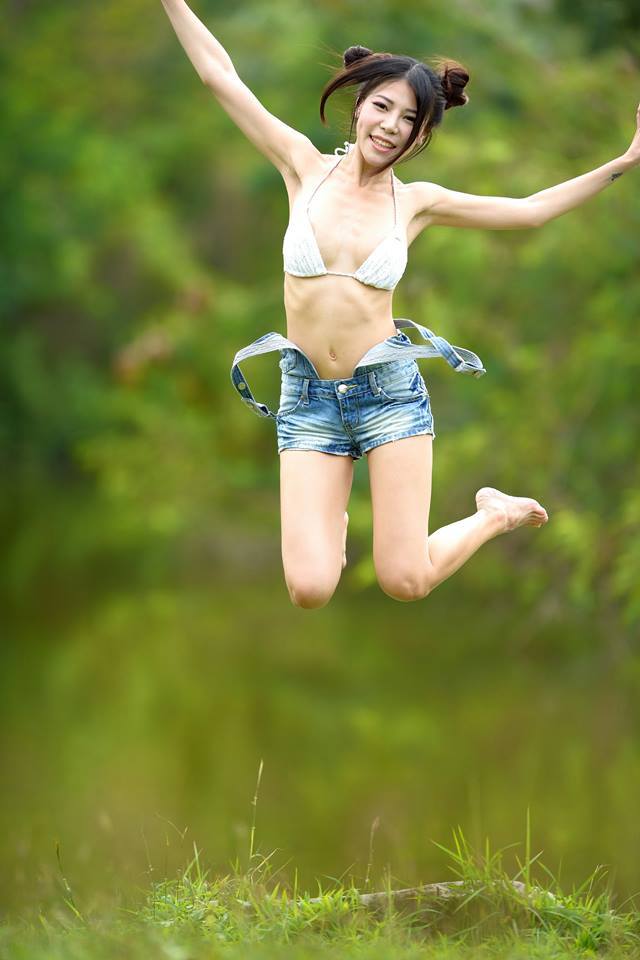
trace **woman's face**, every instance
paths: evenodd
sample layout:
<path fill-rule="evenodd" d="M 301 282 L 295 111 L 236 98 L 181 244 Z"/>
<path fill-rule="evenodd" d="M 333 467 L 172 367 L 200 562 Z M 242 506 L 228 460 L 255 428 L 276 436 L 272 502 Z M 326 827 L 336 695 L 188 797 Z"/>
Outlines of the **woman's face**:
<path fill-rule="evenodd" d="M 359 109 L 356 131 L 358 144 L 364 156 L 372 162 L 385 162 L 390 157 L 399 155 L 404 148 L 413 128 L 413 124 L 416 114 L 416 98 L 413 89 L 405 79 L 382 83 L 364 100 Z"/>

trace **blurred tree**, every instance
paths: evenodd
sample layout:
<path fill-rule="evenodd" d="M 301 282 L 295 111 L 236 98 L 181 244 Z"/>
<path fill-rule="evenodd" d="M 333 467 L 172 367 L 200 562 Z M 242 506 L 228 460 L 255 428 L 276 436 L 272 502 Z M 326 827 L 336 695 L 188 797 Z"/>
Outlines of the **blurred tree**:
<path fill-rule="evenodd" d="M 587 43 L 588 50 L 596 53 L 608 47 L 619 47 L 630 51 L 640 58 L 640 7 L 636 0 L 556 0 L 556 8 L 562 18 L 578 26 Z"/>
<path fill-rule="evenodd" d="M 193 74 L 158 4 L 152 17 L 144 0 L 113 0 L 96 8 L 13 5 L 5 51 L 2 134 L 11 147 L 1 158 L 0 300 L 2 332 L 0 434 L 5 477 L 77 475 L 96 487 L 101 511 L 111 508 L 118 537 L 139 541 L 154 530 L 170 538 L 192 537 L 207 515 L 242 509 L 257 522 L 276 527 L 277 464 L 273 423 L 252 416 L 230 388 L 229 369 L 235 350 L 267 329 L 283 329 L 281 241 L 288 214 L 281 178 L 247 142 Z M 585 206 L 534 232 L 429 230 L 416 242 L 393 308 L 478 351 L 489 370 L 486 379 L 463 382 L 436 363 L 422 366 L 432 393 L 438 437 L 434 486 L 434 525 L 470 511 L 474 487 L 487 482 L 540 498 L 553 521 L 536 542 L 515 538 L 464 577 L 500 586 L 504 604 L 514 596 L 540 617 L 553 618 L 565 604 L 580 616 L 633 617 L 640 607 L 637 531 L 638 342 L 636 332 L 640 295 L 637 261 L 640 202 L 633 172 Z M 197 11 L 224 43 L 242 75 L 265 105 L 329 151 L 344 138 L 347 100 L 331 106 L 329 130 L 318 121 L 318 94 L 340 50 L 356 40 L 377 48 L 456 56 L 470 67 L 470 106 L 448 118 L 426 154 L 396 171 L 402 179 L 429 179 L 467 192 L 524 196 L 577 175 L 624 152 L 633 134 L 639 72 L 626 52 L 613 46 L 582 52 L 589 30 L 563 27 L 564 6 L 542 16 L 538 7 L 509 0 L 490 8 L 380 3 L 374 18 L 358 4 L 301 9 L 289 0 L 265 6 L 253 0 L 230 12 L 203 2 Z M 248 370 L 257 395 L 277 404 L 278 364 L 253 360 Z M 368 537 L 367 494 L 359 474 L 354 493 L 353 533 Z M 616 24 L 635 25 L 634 7 L 619 3 Z M 373 572 L 364 560 L 355 579 L 369 583 Z"/>

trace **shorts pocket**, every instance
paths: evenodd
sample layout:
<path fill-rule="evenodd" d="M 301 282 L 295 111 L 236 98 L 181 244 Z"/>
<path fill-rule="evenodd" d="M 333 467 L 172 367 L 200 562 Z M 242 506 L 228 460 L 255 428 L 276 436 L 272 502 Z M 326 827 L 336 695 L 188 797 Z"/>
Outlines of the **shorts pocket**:
<path fill-rule="evenodd" d="M 297 361 L 296 353 L 297 352 L 290 348 L 284 348 L 281 352 L 281 357 L 279 361 L 279 366 L 283 374 L 289 373 L 295 366 Z"/>
<path fill-rule="evenodd" d="M 428 390 L 416 363 L 407 370 L 396 373 L 385 373 L 381 375 L 376 371 L 376 379 L 382 397 L 390 401 L 395 401 L 399 402 L 420 399 L 429 397 Z"/>
<path fill-rule="evenodd" d="M 303 379 L 299 377 L 289 377 L 283 376 L 282 381 L 280 399 L 278 410 L 276 415 L 278 419 L 292 415 L 299 407 L 303 401 Z"/>

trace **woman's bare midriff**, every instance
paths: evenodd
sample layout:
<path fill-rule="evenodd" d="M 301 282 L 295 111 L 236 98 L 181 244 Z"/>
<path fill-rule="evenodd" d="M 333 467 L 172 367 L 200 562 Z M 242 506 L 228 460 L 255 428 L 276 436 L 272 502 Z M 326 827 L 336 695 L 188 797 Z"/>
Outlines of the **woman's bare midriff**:
<path fill-rule="evenodd" d="M 354 278 L 329 274 L 315 277 L 298 277 L 284 273 L 284 301 L 287 323 L 287 337 L 308 356 L 322 379 L 338 379 L 351 377 L 358 362 L 371 347 L 397 332 L 393 320 L 391 291 L 365 285 Z M 341 177 L 339 165 L 324 182 L 313 199 L 311 212 L 316 238 L 327 269 L 354 273 L 383 237 L 393 229 L 393 205 L 390 176 L 383 184 L 357 191 Z M 336 161 L 336 157 L 324 157 L 300 180 L 285 180 L 291 208 L 302 190 L 306 203 L 314 187 Z M 396 200 L 398 207 L 398 222 L 404 226 L 407 221 L 407 197 L 402 195 L 408 188 L 396 179 Z M 358 262 L 345 265 L 345 253 Z"/>
<path fill-rule="evenodd" d="M 351 377 L 357 363 L 373 345 L 397 332 L 392 319 L 391 292 L 365 286 L 351 277 L 325 276 L 300 278 L 285 274 L 284 295 L 287 320 L 287 337 L 300 347 L 312 362 L 322 380 Z"/>

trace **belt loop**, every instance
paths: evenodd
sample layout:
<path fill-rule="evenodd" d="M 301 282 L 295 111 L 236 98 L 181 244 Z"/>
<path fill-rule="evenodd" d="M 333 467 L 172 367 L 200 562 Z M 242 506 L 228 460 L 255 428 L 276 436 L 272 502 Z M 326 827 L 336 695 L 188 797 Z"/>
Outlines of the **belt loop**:
<path fill-rule="evenodd" d="M 374 395 L 376 396 L 380 393 L 380 389 L 377 383 L 374 371 L 369 371 L 368 377 L 371 389 Z"/>
<path fill-rule="evenodd" d="M 302 391 L 302 400 L 306 406 L 309 402 L 308 392 L 308 388 L 310 380 L 308 378 L 304 378 L 303 382 Z"/>

